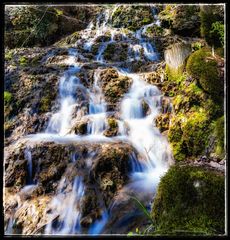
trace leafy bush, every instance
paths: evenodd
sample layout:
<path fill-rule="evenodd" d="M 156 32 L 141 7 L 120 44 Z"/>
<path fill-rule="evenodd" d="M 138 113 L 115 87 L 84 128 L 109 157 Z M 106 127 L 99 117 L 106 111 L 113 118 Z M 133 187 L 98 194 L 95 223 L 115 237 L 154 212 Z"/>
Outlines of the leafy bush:
<path fill-rule="evenodd" d="M 222 6 L 208 5 L 201 9 L 200 15 L 201 19 L 201 36 L 203 36 L 209 45 L 213 45 L 217 47 L 223 46 L 224 26 L 224 16 L 222 8 Z"/>
<path fill-rule="evenodd" d="M 212 34 L 219 36 L 219 40 L 222 46 L 224 46 L 224 24 L 222 22 L 218 21 L 213 23 L 212 24 L 212 30 L 209 32 Z"/>

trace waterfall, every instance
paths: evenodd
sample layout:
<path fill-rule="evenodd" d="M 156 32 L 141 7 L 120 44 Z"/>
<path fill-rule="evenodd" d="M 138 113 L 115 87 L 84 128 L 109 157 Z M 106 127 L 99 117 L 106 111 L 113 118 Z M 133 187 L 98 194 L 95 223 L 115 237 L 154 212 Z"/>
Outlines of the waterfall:
<path fill-rule="evenodd" d="M 67 62 L 70 66 L 68 70 L 65 72 L 63 77 L 61 77 L 59 86 L 59 90 L 60 100 L 61 104 L 60 111 L 54 114 L 51 119 L 46 130 L 47 133 L 56 133 L 62 136 L 66 135 L 70 130 L 70 125 L 71 117 L 75 103 L 75 99 L 74 95 L 80 83 L 80 80 L 74 75 L 81 70 L 80 65 L 76 62 L 76 58 L 78 53 L 75 49 L 69 49 L 69 57 L 67 61 Z"/>
<path fill-rule="evenodd" d="M 169 162 L 171 158 L 171 153 L 167 139 L 163 137 L 155 125 L 155 119 L 160 112 L 161 106 L 161 92 L 157 87 L 146 83 L 143 79 L 140 74 L 133 74 L 130 70 L 107 64 L 103 58 L 103 54 L 108 44 L 119 42 L 115 38 L 116 34 L 122 34 L 122 40 L 129 44 L 128 57 L 128 61 L 136 61 L 140 60 L 153 62 L 158 61 L 158 54 L 153 44 L 145 35 L 147 28 L 153 26 L 154 24 L 159 25 L 159 21 L 156 16 L 156 11 L 152 9 L 155 22 L 144 26 L 129 36 L 124 33 L 122 28 L 115 29 L 110 26 L 110 20 L 118 5 L 113 8 L 107 9 L 98 15 L 95 22 L 91 21 L 81 38 L 76 44 L 76 48 L 70 48 L 66 62 L 69 67 L 60 78 L 59 85 L 59 93 L 57 101 L 59 104 L 59 110 L 53 113 L 48 123 L 45 133 L 32 134 L 30 140 L 37 139 L 47 140 L 50 136 L 52 140 L 58 139 L 58 143 L 67 143 L 70 141 L 91 141 L 92 137 L 98 142 L 102 139 L 105 141 L 113 141 L 113 139 L 128 140 L 137 151 L 139 155 L 131 154 L 130 156 L 131 168 L 129 184 L 124 189 L 131 187 L 134 192 L 138 193 L 140 188 L 150 194 L 152 198 L 157 185 L 162 175 L 167 171 Z M 101 85 L 101 69 L 99 68 L 94 71 L 92 84 L 85 88 L 77 74 L 81 72 L 82 66 L 79 60 L 80 55 L 77 49 L 78 45 L 82 42 L 82 49 L 86 52 L 90 52 L 94 43 L 98 37 L 105 35 L 108 31 L 111 35 L 111 39 L 106 42 L 102 42 L 97 53 L 93 58 L 92 63 L 103 63 L 103 66 L 111 66 L 117 70 L 120 76 L 126 76 L 132 79 L 132 84 L 128 93 L 125 94 L 121 101 L 121 109 L 118 113 L 121 117 L 117 120 L 119 130 L 118 137 L 104 137 L 103 133 L 107 126 L 107 116 L 108 118 L 107 106 Z M 71 185 L 72 188 L 67 191 L 64 187 L 66 179 L 62 179 L 59 183 L 57 193 L 53 198 L 49 205 L 49 222 L 45 228 L 45 234 L 82 234 L 80 222 L 81 218 L 81 205 L 85 190 L 83 178 L 76 175 Z M 83 113 L 87 120 L 87 131 L 85 136 L 70 134 L 73 124 L 72 122 L 74 113 L 81 110 L 80 104 L 81 102 L 77 95 L 77 91 L 82 91 L 88 96 L 87 101 L 87 113 Z M 92 223 L 87 231 L 90 234 L 102 234 L 110 217 L 108 209 L 104 208 L 101 218 L 96 220 Z M 29 183 L 33 183 L 32 176 L 33 168 L 31 150 L 25 149 L 25 156 L 28 162 Z M 70 160 L 73 164 L 78 161 L 78 154 L 74 152 L 70 155 Z M 92 165 L 91 159 L 86 160 L 86 166 Z M 143 104 L 147 105 L 148 111 L 148 115 L 144 109 Z M 91 31 L 95 31 L 93 35 L 90 35 Z M 12 219 L 8 225 L 12 225 Z M 127 132 L 127 125 L 129 129 Z"/>
<path fill-rule="evenodd" d="M 50 218 L 51 220 L 55 218 L 55 217 L 59 217 L 58 218 L 55 223 L 52 221 L 48 224 L 46 226 L 45 233 L 48 234 L 67 234 L 80 233 L 81 231 L 80 221 L 81 215 L 81 209 L 80 211 L 81 201 L 84 194 L 84 186 L 82 180 L 82 178 L 78 176 L 74 180 L 72 187 L 72 191 L 65 193 L 62 188 L 60 190 L 58 194 L 52 201 L 50 205 L 51 210 L 52 210 Z M 60 187 L 63 182 L 60 182 L 59 188 Z"/>
<path fill-rule="evenodd" d="M 189 44 L 178 43 L 171 46 L 170 49 L 165 50 L 164 56 L 165 54 L 165 60 L 166 62 L 171 68 L 176 69 L 181 66 L 182 66 L 186 58 L 190 54 L 191 48 Z"/>
<path fill-rule="evenodd" d="M 90 94 L 89 110 L 89 114 L 91 121 L 87 126 L 87 130 L 88 134 L 89 134 L 98 135 L 96 134 L 102 135 L 103 131 L 105 130 L 106 122 L 106 105 L 102 91 L 100 87 L 99 86 L 99 79 L 101 71 L 97 70 L 94 75 L 94 83 L 92 91 Z"/>
<path fill-rule="evenodd" d="M 161 108 L 161 94 L 157 87 L 148 84 L 143 81 L 138 74 L 131 74 L 123 70 L 119 74 L 124 74 L 128 76 L 133 79 L 133 83 L 129 92 L 125 96 L 121 104 L 122 119 L 127 123 L 130 129 L 129 132 L 128 137 L 130 141 L 135 146 L 138 151 L 144 158 L 141 162 L 143 169 L 144 174 L 141 176 L 146 179 L 146 184 L 149 183 L 152 188 L 153 183 L 158 184 L 160 176 L 164 174 L 168 167 L 168 161 L 170 160 L 171 156 L 170 148 L 169 148 L 167 140 L 161 135 L 159 131 L 154 125 L 154 118 L 158 115 Z M 144 115 L 142 104 L 142 101 L 145 101 L 150 109 L 150 114 L 147 116 Z M 136 174 L 136 170 L 132 175 L 140 177 L 140 173 Z M 138 173 L 140 170 L 140 168 L 134 167 L 134 169 L 138 169 Z"/>
<path fill-rule="evenodd" d="M 27 147 L 25 150 L 24 155 L 25 155 L 25 159 L 27 159 L 28 163 L 27 162 L 28 170 L 28 184 L 32 184 L 33 183 L 32 174 L 33 167 L 32 156 L 31 150 Z"/>

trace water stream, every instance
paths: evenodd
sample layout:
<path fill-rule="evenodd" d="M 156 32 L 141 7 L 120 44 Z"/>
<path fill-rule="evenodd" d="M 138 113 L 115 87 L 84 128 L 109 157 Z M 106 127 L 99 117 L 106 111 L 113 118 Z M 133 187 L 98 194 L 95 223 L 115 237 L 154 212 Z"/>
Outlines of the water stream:
<path fill-rule="evenodd" d="M 132 189 L 135 192 L 143 191 L 149 193 L 151 197 L 148 201 L 152 198 L 160 178 L 167 170 L 171 158 L 171 154 L 167 139 L 163 137 L 155 125 L 154 120 L 160 112 L 161 106 L 161 93 L 157 87 L 146 83 L 140 74 L 135 74 L 126 69 L 118 68 L 115 66 L 120 76 L 127 76 L 132 79 L 132 84 L 130 90 L 125 95 L 121 102 L 120 118 L 118 122 L 119 128 L 119 132 L 117 137 L 107 137 L 103 136 L 103 132 L 106 128 L 107 124 L 107 105 L 100 84 L 100 76 L 101 70 L 97 69 L 94 73 L 94 81 L 91 89 L 84 87 L 77 75 L 81 70 L 81 65 L 78 61 L 79 54 L 77 48 L 70 48 L 67 63 L 69 67 L 60 78 L 58 102 L 60 107 L 58 111 L 53 114 L 44 133 L 39 133 L 28 137 L 31 141 L 44 140 L 53 140 L 66 143 L 73 141 L 97 141 L 95 142 L 112 141 L 115 139 L 125 139 L 131 143 L 137 150 L 139 155 L 138 159 L 133 155 L 130 156 L 132 167 L 129 184 L 124 187 L 123 191 Z M 153 62 L 158 60 L 158 54 L 152 42 L 147 39 L 145 35 L 146 29 L 154 24 L 160 25 L 153 7 L 153 11 L 155 22 L 144 26 L 132 34 L 135 39 L 135 45 L 120 28 L 114 29 L 109 25 L 109 21 L 117 6 L 112 9 L 107 9 L 98 15 L 96 22 L 91 22 L 86 30 L 86 34 L 82 36 L 84 50 L 90 52 L 93 44 L 98 37 L 103 35 L 107 32 L 111 33 L 111 38 L 106 42 L 102 42 L 97 54 L 95 56 L 95 60 L 106 65 L 103 56 L 105 50 L 108 45 L 117 42 L 114 36 L 119 33 L 123 36 L 122 40 L 130 41 L 129 55 L 127 60 L 132 61 L 138 60 L 142 58 L 142 51 L 147 62 L 148 61 Z M 59 181 L 59 191 L 50 204 L 51 212 L 49 215 L 50 219 L 50 223 L 45 227 L 45 234 L 78 234 L 82 232 L 80 224 L 81 216 L 81 201 L 84 195 L 84 185 L 83 180 L 80 176 L 76 176 L 72 184 L 72 189 L 67 192 L 62 186 L 66 180 Z M 89 104 L 88 113 L 83 116 L 88 118 L 87 133 L 84 137 L 75 134 L 71 134 L 72 122 L 72 116 L 75 111 L 81 111 L 76 106 L 79 101 L 75 91 L 84 89 L 89 98 Z M 88 230 L 88 234 L 99 234 L 103 232 L 110 217 L 108 209 L 104 209 L 101 218 L 92 223 Z M 25 153 L 28 163 L 29 180 L 28 184 L 33 184 L 32 175 L 33 166 L 31 153 L 28 148 Z M 77 161 L 77 155 L 72 153 L 71 160 L 73 162 Z M 95 29 L 95 35 L 91 38 L 89 32 Z M 148 115 L 143 107 L 144 103 L 148 109 Z M 12 225 L 12 219 L 8 225 Z M 127 132 L 127 125 L 129 129 Z"/>

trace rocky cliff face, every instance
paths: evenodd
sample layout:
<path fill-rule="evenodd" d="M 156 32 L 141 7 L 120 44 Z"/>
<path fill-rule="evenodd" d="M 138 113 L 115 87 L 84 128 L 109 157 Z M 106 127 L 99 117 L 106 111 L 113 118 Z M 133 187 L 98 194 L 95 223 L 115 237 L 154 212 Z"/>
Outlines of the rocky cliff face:
<path fill-rule="evenodd" d="M 180 228 L 185 216 L 190 219 L 184 230 L 213 234 L 224 232 L 224 209 L 212 209 L 210 214 L 199 202 L 199 210 L 194 218 L 192 209 L 196 206 L 186 198 L 196 198 L 198 202 L 206 200 L 208 205 L 217 198 L 224 203 L 224 187 L 223 183 L 225 167 L 224 124 L 224 60 L 216 49 L 214 54 L 206 41 L 200 35 L 200 27 L 205 24 L 200 16 L 200 6 L 161 5 L 157 6 L 111 5 L 107 6 L 62 7 L 47 9 L 42 32 L 56 24 L 56 29 L 42 37 L 31 38 L 26 45 L 31 48 L 21 48 L 22 44 L 9 39 L 9 32 L 6 32 L 4 112 L 5 145 L 4 154 L 4 197 L 5 233 L 10 234 L 98 234 L 102 233 L 117 234 L 125 234 L 138 228 L 144 231 L 149 225 L 148 232 L 152 234 L 159 232 L 172 234 Z M 19 29 L 25 31 L 24 26 L 28 20 L 46 9 L 37 7 L 17 9 L 18 13 L 7 13 L 6 31 L 12 30 L 16 33 Z M 189 197 L 185 192 L 180 192 L 181 199 L 173 198 L 169 201 L 179 206 L 172 208 L 168 200 L 170 190 L 179 188 L 181 180 L 194 190 Z M 152 217 L 154 221 L 154 227 L 138 208 L 132 196 L 137 197 L 148 209 L 152 200 Z M 216 195 L 207 191 L 210 186 L 221 189 L 221 195 Z M 16 19 L 21 15 L 20 11 L 27 11 L 30 18 Z M 173 219 L 174 213 L 178 223 L 173 225 L 167 218 Z M 181 164 L 186 174 L 180 179 Z M 218 221 L 211 220 L 218 211 Z M 200 190 L 196 187 L 197 181 L 203 186 Z M 189 206 L 188 211 L 182 206 L 184 202 Z M 209 218 L 210 225 L 203 223 Z M 185 215 L 177 214 L 182 209 Z M 177 164 L 173 169 L 169 168 L 173 164 Z M 204 178 L 207 170 L 208 177 Z"/>

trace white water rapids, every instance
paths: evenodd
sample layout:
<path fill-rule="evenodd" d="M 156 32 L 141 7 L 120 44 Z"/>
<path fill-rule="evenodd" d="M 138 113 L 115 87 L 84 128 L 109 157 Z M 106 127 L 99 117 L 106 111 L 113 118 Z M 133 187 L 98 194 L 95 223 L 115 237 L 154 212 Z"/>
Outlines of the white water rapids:
<path fill-rule="evenodd" d="M 79 54 L 77 49 L 78 43 L 76 43 L 76 48 L 70 48 L 67 63 L 69 67 L 60 79 L 59 88 L 59 96 L 58 100 L 60 107 L 58 111 L 53 114 L 44 133 L 39 133 L 27 137 L 32 141 L 54 141 L 67 143 L 73 141 L 82 141 L 111 142 L 117 139 L 128 141 L 135 147 L 139 154 L 137 160 L 134 156 L 130 156 L 132 164 L 132 170 L 129 183 L 123 190 L 131 189 L 135 192 L 143 191 L 148 193 L 153 197 L 156 188 L 162 175 L 167 171 L 169 163 L 172 159 L 170 149 L 167 140 L 156 127 L 154 121 L 161 110 L 161 93 L 157 87 L 146 83 L 140 74 L 136 74 L 124 69 L 115 67 L 121 76 L 127 76 L 132 79 L 132 84 L 130 89 L 121 102 L 121 107 L 119 123 L 119 133 L 117 137 L 106 137 L 102 134 L 107 125 L 107 105 L 100 84 L 100 76 L 101 70 L 97 69 L 94 73 L 94 82 L 91 89 L 85 87 L 75 75 L 81 71 L 81 65 L 78 61 Z M 52 211 L 50 214 L 52 220 L 56 215 L 59 220 L 57 224 L 49 223 L 45 229 L 45 234 L 81 234 L 81 228 L 80 224 L 81 214 L 81 200 L 84 195 L 84 184 L 80 176 L 76 176 L 72 185 L 72 189 L 68 192 L 64 192 L 62 186 L 64 180 L 59 183 L 59 191 L 50 204 Z M 117 42 L 114 37 L 118 33 L 122 34 L 123 38 L 129 41 L 129 37 L 120 29 L 112 28 L 109 24 L 110 17 L 115 9 L 107 9 L 97 17 L 96 23 L 91 22 L 86 30 L 86 34 L 81 37 L 84 41 L 83 50 L 90 52 L 92 46 L 98 37 L 103 35 L 108 31 L 111 35 L 111 39 L 106 42 L 102 42 L 99 48 L 94 60 L 102 63 L 106 66 L 107 63 L 104 61 L 103 54 L 108 44 Z M 145 26 L 132 34 L 132 38 L 136 38 L 136 44 L 130 43 L 128 61 L 137 60 L 141 59 L 141 51 L 146 61 L 154 62 L 158 60 L 158 54 L 154 46 L 144 35 L 147 28 L 154 24 L 159 25 L 158 18 L 154 15 L 155 22 Z M 87 134 L 82 136 L 71 133 L 72 123 L 72 116 L 75 111 L 81 111 L 76 107 L 79 100 L 75 93 L 79 89 L 85 92 L 89 97 L 89 106 L 88 113 L 84 116 L 89 119 L 87 127 Z M 108 209 L 104 209 L 101 219 L 95 221 L 90 227 L 88 231 L 89 234 L 98 234 L 103 233 L 104 228 L 110 217 L 108 213 Z M 33 169 L 31 152 L 27 150 L 25 154 L 28 160 L 28 167 L 31 179 Z M 92 38 L 88 34 L 93 28 L 96 29 L 96 34 Z M 148 114 L 144 111 L 143 104 L 148 105 Z M 30 179 L 29 184 L 34 183 Z"/>

